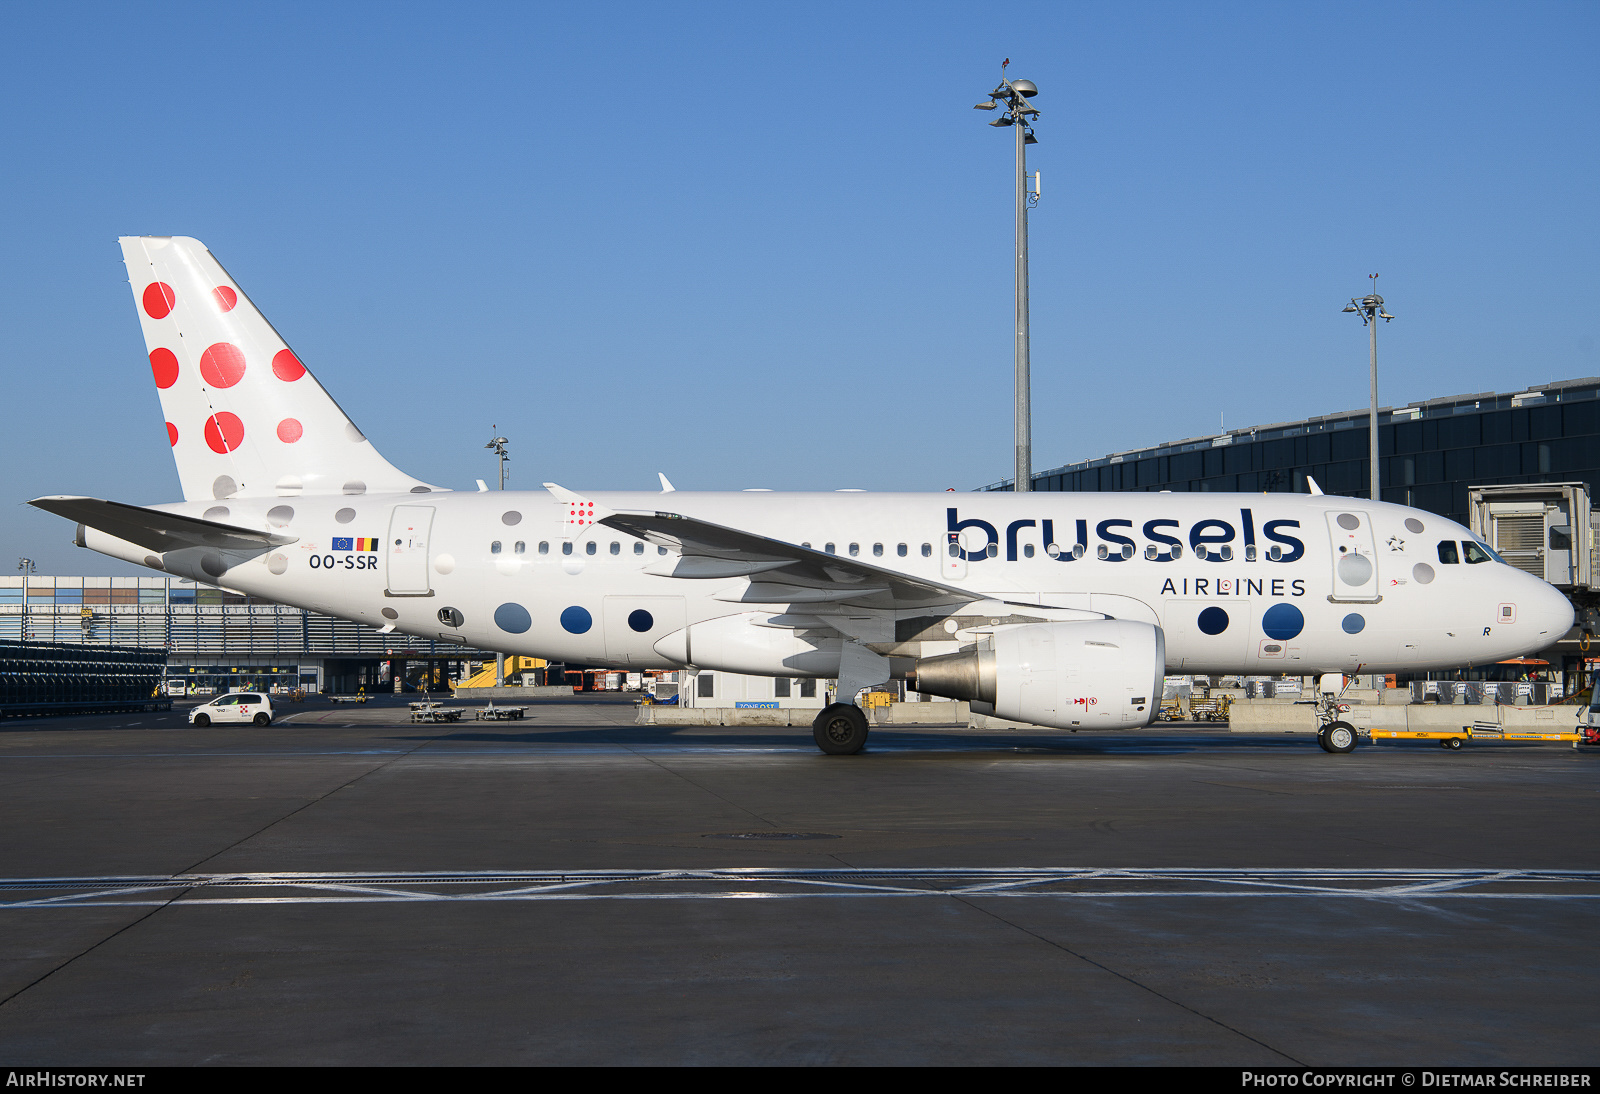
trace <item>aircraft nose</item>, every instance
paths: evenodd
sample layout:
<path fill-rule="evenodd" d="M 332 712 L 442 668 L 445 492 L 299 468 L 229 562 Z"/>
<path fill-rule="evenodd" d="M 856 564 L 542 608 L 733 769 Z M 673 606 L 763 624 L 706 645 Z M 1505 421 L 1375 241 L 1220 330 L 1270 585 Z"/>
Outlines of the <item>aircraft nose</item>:
<path fill-rule="evenodd" d="M 1542 581 L 1536 581 L 1539 587 L 1535 592 L 1532 615 L 1536 632 L 1547 645 L 1564 637 L 1574 624 L 1575 616 L 1574 608 L 1567 596 L 1554 587 Z"/>

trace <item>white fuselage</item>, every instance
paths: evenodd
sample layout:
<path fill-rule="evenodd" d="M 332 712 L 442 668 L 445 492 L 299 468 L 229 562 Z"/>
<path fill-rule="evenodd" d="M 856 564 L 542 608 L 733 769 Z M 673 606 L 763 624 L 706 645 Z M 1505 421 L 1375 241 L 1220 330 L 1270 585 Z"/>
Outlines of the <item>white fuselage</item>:
<path fill-rule="evenodd" d="M 667 510 L 984 595 L 986 602 L 931 612 L 949 619 L 935 627 L 928 611 L 900 613 L 901 634 L 877 634 L 879 652 L 912 658 L 952 652 L 992 625 L 1029 617 L 1026 608 L 1084 609 L 1163 627 L 1168 672 L 1283 674 L 1416 671 L 1489 663 L 1544 648 L 1564 635 L 1573 618 L 1568 600 L 1545 582 L 1499 562 L 1468 563 L 1470 531 L 1437 515 L 1391 504 L 1317 495 L 1098 493 L 679 493 L 595 493 L 592 500 L 617 512 Z M 226 554 L 222 571 L 190 574 L 237 591 L 422 637 L 568 662 L 639 669 L 683 667 L 683 644 L 664 640 L 693 624 L 742 616 L 759 627 L 762 607 L 730 602 L 751 578 L 691 579 L 644 572 L 662 563 L 663 549 L 600 525 L 570 540 L 563 504 L 544 492 L 437 493 L 259 498 L 168 504 L 157 509 L 299 537 L 291 544 L 258 555 Z M 90 529 L 86 545 L 139 563 L 149 553 Z M 701 655 L 697 667 L 749 671 L 760 665 L 707 663 Z"/>

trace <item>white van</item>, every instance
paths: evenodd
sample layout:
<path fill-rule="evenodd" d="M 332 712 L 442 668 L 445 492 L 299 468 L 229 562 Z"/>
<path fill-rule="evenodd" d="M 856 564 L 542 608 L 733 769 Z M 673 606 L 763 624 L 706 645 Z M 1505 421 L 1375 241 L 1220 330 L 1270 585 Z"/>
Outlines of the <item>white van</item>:
<path fill-rule="evenodd" d="M 259 726 L 267 726 L 273 719 L 274 713 L 270 699 L 266 694 L 255 692 L 238 692 L 221 696 L 192 710 L 189 715 L 190 723 L 197 726 L 207 726 L 213 723 L 252 723 Z"/>

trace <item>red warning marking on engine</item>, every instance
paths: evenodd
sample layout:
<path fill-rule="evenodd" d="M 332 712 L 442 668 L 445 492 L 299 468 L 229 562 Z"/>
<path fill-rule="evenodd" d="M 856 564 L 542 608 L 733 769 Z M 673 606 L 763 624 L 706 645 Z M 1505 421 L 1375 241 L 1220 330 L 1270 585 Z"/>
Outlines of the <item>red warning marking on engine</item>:
<path fill-rule="evenodd" d="M 303 427 L 297 419 L 287 418 L 278 423 L 276 430 L 278 438 L 285 443 L 293 443 L 299 440 L 303 434 Z"/>
<path fill-rule="evenodd" d="M 174 353 L 166 348 L 157 348 L 148 354 L 154 378 L 159 389 L 168 389 L 177 381 L 180 369 L 179 363 Z"/>
<path fill-rule="evenodd" d="M 306 369 L 290 349 L 283 349 L 272 358 L 272 370 L 279 379 L 290 382 L 297 380 L 306 373 Z"/>
<path fill-rule="evenodd" d="M 219 286 L 213 289 L 213 297 L 220 311 L 226 313 L 232 310 L 237 305 L 237 295 L 234 289 L 228 286 Z"/>
<path fill-rule="evenodd" d="M 237 347 L 229 343 L 216 343 L 205 350 L 200 359 L 200 373 L 205 382 L 217 388 L 228 388 L 238 383 L 243 377 L 246 367 L 245 356 Z"/>
<path fill-rule="evenodd" d="M 156 319 L 164 318 L 170 313 L 175 303 L 175 293 L 169 285 L 159 282 L 154 282 L 147 286 L 142 295 L 143 308 L 149 316 Z"/>
<path fill-rule="evenodd" d="M 208 446 L 217 453 L 224 454 L 238 450 L 242 442 L 244 430 L 241 420 L 234 414 L 227 412 L 218 412 L 207 419 L 204 432 Z"/>
<path fill-rule="evenodd" d="M 178 439 L 178 431 L 175 425 L 169 422 L 165 424 L 170 445 L 175 446 Z"/>

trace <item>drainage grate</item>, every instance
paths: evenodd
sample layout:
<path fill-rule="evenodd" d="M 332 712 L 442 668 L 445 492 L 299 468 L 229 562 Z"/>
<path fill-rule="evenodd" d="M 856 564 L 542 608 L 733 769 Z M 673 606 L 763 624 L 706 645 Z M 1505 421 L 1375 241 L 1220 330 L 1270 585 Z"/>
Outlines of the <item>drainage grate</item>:
<path fill-rule="evenodd" d="M 809 832 L 792 832 L 758 831 L 754 832 L 705 834 L 702 838 L 741 840 L 824 840 L 842 838 L 832 834 Z"/>

